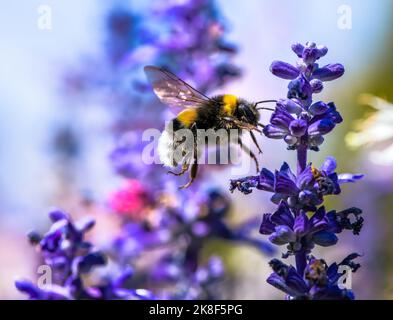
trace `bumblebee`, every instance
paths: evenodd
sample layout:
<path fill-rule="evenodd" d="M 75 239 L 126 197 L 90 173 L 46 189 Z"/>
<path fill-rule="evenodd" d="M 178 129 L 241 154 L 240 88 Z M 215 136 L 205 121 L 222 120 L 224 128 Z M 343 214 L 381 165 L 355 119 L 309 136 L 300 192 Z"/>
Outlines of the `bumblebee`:
<path fill-rule="evenodd" d="M 146 66 L 144 70 L 148 79 L 160 101 L 171 108 L 178 115 L 168 123 L 158 141 L 158 153 L 161 161 L 166 167 L 174 168 L 181 164 L 182 168 L 180 172 L 167 171 L 169 173 L 179 176 L 189 171 L 190 178 L 188 183 L 179 188 L 188 188 L 197 177 L 198 163 L 198 147 L 201 143 L 198 139 L 196 133 L 198 129 L 210 130 L 231 129 L 247 130 L 260 153 L 262 153 L 253 131 L 262 132 L 258 127 L 264 127 L 259 121 L 260 117 L 258 110 L 263 109 L 273 110 L 268 108 L 257 108 L 258 104 L 266 102 L 277 102 L 273 100 L 268 100 L 252 103 L 230 94 L 219 95 L 211 98 L 202 93 L 172 73 L 164 69 L 153 66 Z M 180 138 L 175 135 L 183 129 L 190 129 L 194 138 L 193 144 L 182 144 L 181 161 L 174 161 L 173 154 L 184 141 L 184 137 Z M 237 141 L 230 141 L 238 144 L 255 162 L 258 173 L 259 165 L 255 154 L 244 145 L 239 135 Z"/>

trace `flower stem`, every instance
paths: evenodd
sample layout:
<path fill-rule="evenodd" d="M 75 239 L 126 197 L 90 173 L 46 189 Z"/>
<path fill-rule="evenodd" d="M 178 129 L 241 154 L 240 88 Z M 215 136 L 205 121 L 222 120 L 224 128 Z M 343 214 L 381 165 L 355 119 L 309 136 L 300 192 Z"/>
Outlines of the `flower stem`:
<path fill-rule="evenodd" d="M 307 163 L 307 145 L 303 144 L 302 144 L 298 147 L 297 152 L 297 173 L 298 175 L 302 173 L 306 167 Z M 297 270 L 300 275 L 303 275 L 305 267 L 306 267 L 307 263 L 307 259 L 306 257 L 307 255 L 305 251 L 301 250 L 295 254 L 296 266 Z"/>
<path fill-rule="evenodd" d="M 303 276 L 305 268 L 307 264 L 307 255 L 305 251 L 301 250 L 295 254 L 296 266 L 296 268 L 299 274 Z"/>
<path fill-rule="evenodd" d="M 297 172 L 298 176 L 306 167 L 307 163 L 307 145 L 302 144 L 298 147 L 297 152 Z"/>

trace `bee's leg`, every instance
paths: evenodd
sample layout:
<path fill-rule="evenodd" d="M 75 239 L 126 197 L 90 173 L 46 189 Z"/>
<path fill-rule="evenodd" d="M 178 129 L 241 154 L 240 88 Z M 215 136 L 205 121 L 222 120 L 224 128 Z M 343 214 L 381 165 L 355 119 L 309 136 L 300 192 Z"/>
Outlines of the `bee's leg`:
<path fill-rule="evenodd" d="M 249 148 L 244 145 L 240 137 L 238 138 L 238 142 L 243 151 L 246 153 L 255 161 L 257 173 L 259 173 L 259 164 L 257 159 L 255 155 Z"/>
<path fill-rule="evenodd" d="M 193 162 L 191 166 L 190 175 L 190 180 L 184 185 L 179 187 L 179 189 L 183 189 L 187 188 L 192 184 L 195 179 L 197 175 L 198 167 L 198 149 L 197 142 L 196 129 L 196 124 L 194 124 L 191 128 L 193 131 L 194 129 L 194 147 Z"/>
<path fill-rule="evenodd" d="M 252 139 L 258 150 L 261 155 L 262 151 L 259 145 L 253 132 L 251 130 L 250 133 Z"/>
<path fill-rule="evenodd" d="M 188 171 L 189 167 L 189 164 L 186 163 L 182 165 L 182 169 L 181 171 L 177 173 L 172 171 L 168 171 L 167 174 L 172 174 L 176 176 L 180 176 L 184 174 L 184 173 Z"/>
<path fill-rule="evenodd" d="M 239 120 L 233 117 L 225 117 L 221 118 L 222 123 L 225 128 L 230 129 L 236 128 L 241 129 L 250 130 L 248 131 L 254 130 L 260 133 L 262 133 L 262 131 L 257 128 L 256 127 L 256 126 Z"/>
<path fill-rule="evenodd" d="M 179 189 L 184 189 L 189 187 L 194 181 L 197 175 L 198 167 L 197 159 L 196 161 L 195 159 L 191 167 L 190 174 L 190 180 L 184 185 L 179 187 Z"/>

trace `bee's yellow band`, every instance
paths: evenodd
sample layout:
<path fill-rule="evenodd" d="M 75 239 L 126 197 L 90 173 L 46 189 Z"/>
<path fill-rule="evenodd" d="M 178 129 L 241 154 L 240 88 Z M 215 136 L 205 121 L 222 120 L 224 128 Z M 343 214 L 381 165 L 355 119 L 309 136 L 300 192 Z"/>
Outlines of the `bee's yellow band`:
<path fill-rule="evenodd" d="M 197 111 L 194 109 L 186 109 L 182 111 L 177 115 L 177 118 L 185 127 L 189 127 L 196 121 L 197 117 Z"/>
<path fill-rule="evenodd" d="M 223 96 L 223 102 L 224 104 L 223 109 L 224 113 L 229 115 L 233 115 L 234 112 L 237 105 L 237 97 L 233 95 L 227 94 Z"/>

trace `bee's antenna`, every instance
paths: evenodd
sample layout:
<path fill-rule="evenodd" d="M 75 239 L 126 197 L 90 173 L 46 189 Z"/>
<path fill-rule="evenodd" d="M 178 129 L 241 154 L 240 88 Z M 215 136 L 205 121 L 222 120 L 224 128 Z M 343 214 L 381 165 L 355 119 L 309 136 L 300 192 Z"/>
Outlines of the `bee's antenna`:
<path fill-rule="evenodd" d="M 255 105 L 256 107 L 258 104 L 267 103 L 275 103 L 278 101 L 276 100 L 261 100 L 263 101 L 256 102 Z M 263 109 L 273 111 L 275 110 L 271 108 L 261 107 L 260 108 L 256 108 L 257 110 L 261 110 Z"/>

